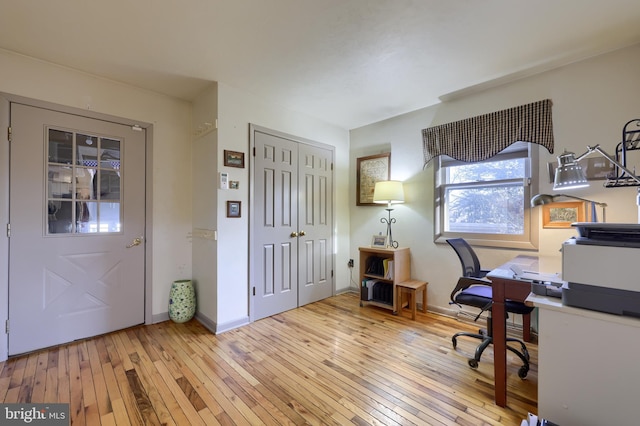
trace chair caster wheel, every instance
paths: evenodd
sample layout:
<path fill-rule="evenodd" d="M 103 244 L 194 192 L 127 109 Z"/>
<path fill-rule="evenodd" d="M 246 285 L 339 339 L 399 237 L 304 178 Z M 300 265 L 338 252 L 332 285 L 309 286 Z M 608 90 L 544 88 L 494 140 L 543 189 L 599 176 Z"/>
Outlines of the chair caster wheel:
<path fill-rule="evenodd" d="M 478 367 L 478 361 L 477 361 L 473 358 L 472 358 L 468 360 L 468 362 L 469 366 L 473 369 L 477 369 Z"/>
<path fill-rule="evenodd" d="M 518 377 L 521 379 L 525 379 L 528 373 L 529 369 L 529 367 L 527 366 L 523 366 L 519 368 L 518 373 Z"/>

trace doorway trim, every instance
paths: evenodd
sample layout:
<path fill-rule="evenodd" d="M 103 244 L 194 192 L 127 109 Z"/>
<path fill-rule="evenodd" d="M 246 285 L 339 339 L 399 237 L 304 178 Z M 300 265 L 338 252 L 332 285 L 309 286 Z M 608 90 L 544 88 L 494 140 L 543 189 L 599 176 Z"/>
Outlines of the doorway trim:
<path fill-rule="evenodd" d="M 152 280 L 153 216 L 152 212 L 153 176 L 153 124 L 67 106 L 0 92 L 0 132 L 3 136 L 0 141 L 0 206 L 0 223 L 5 230 L 0 234 L 0 264 L 0 281 L 0 325 L 8 323 L 9 261 L 9 239 L 6 229 L 9 219 L 9 185 L 10 147 L 8 132 L 10 121 L 10 103 L 17 103 L 79 116 L 131 126 L 138 126 L 146 131 L 145 146 L 145 161 L 146 165 L 145 184 L 145 234 L 146 238 L 144 281 L 145 279 L 144 318 L 145 324 L 153 324 L 152 311 Z M 8 358 L 8 334 L 5 327 L 5 338 L 0 337 L 0 363 Z"/>

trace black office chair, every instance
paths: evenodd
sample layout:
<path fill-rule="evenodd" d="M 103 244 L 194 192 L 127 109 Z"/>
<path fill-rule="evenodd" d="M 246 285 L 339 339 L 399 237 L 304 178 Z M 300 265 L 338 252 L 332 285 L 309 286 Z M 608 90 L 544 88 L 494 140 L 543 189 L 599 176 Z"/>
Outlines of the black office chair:
<path fill-rule="evenodd" d="M 476 349 L 474 358 L 469 359 L 468 363 L 471 368 L 477 368 L 482 354 L 487 347 L 493 343 L 491 310 L 492 304 L 492 294 L 491 281 L 485 277 L 489 271 L 481 269 L 480 263 L 477 256 L 471 246 L 462 238 L 447 239 L 450 246 L 454 249 L 460 260 L 462 265 L 463 276 L 459 278 L 456 286 L 451 294 L 451 304 L 472 306 L 480 309 L 480 313 L 475 317 L 476 322 L 483 312 L 488 312 L 486 330 L 482 329 L 477 333 L 461 332 L 455 334 L 452 338 L 454 350 L 457 345 L 457 338 L 461 336 L 476 338 L 482 341 Z M 507 337 L 507 343 L 512 342 L 518 343 L 521 347 L 520 351 L 507 344 L 507 348 L 521 359 L 523 363 L 518 372 L 518 376 L 523 379 L 527 376 L 529 369 L 529 354 L 525 345 L 521 340 Z M 509 313 L 526 315 L 531 313 L 533 307 L 526 306 L 524 303 L 507 300 L 505 304 L 505 311 Z"/>

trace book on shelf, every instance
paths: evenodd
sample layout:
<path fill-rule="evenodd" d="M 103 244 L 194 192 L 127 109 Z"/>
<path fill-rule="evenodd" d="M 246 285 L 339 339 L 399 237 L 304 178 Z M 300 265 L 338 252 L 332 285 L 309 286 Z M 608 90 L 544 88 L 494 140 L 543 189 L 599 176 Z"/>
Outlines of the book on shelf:
<path fill-rule="evenodd" d="M 384 266 L 384 279 L 391 280 L 393 280 L 394 274 L 394 261 L 389 259 L 385 259 Z"/>
<path fill-rule="evenodd" d="M 374 279 L 364 279 L 362 284 L 363 284 L 362 300 L 368 301 L 373 299 L 373 288 L 374 284 L 378 282 L 380 280 Z"/>

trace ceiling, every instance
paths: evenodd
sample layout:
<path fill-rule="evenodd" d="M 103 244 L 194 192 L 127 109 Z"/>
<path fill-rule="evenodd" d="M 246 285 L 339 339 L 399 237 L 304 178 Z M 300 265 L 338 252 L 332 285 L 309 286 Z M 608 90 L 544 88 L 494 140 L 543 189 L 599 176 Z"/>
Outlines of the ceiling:
<path fill-rule="evenodd" d="M 190 100 L 213 80 L 272 103 L 313 116 L 348 130 L 431 105 L 457 92 L 503 82 L 640 42 L 640 1 L 634 0 L 309 0 L 19 0 L 0 0 L 0 48 L 184 99 Z"/>

